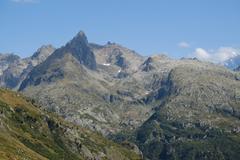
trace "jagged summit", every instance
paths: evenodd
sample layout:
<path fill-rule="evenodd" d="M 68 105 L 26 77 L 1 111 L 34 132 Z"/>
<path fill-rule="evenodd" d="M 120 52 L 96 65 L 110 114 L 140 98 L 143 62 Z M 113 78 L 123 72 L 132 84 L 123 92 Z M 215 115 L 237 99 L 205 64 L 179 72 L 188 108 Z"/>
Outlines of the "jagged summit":
<path fill-rule="evenodd" d="M 43 45 L 39 48 L 37 50 L 31 57 L 31 58 L 35 58 L 40 56 L 42 54 L 48 54 L 48 57 L 51 53 L 52 52 L 56 49 L 55 48 L 53 45 L 49 44 L 45 45 Z M 48 51 L 48 53 L 45 52 Z"/>
<path fill-rule="evenodd" d="M 84 33 L 85 32 L 80 31 L 77 35 L 64 46 L 60 48 L 55 50 L 43 63 L 37 66 L 30 72 L 28 76 L 22 83 L 19 88 L 19 90 L 23 90 L 26 86 L 31 85 L 38 85 L 44 83 L 50 83 L 63 79 L 68 75 L 70 77 L 76 76 L 75 72 L 76 73 L 82 73 L 86 69 L 82 69 L 85 67 L 91 70 L 95 71 L 97 68 L 95 57 L 88 44 L 88 42 L 87 38 Z"/>
<path fill-rule="evenodd" d="M 61 52 L 63 54 L 67 54 L 69 53 L 73 55 L 80 63 L 84 65 L 88 68 L 94 70 L 96 70 L 96 62 L 95 57 L 93 53 L 89 47 L 88 41 L 86 36 L 84 32 L 82 31 L 80 31 L 75 37 L 62 48 L 57 52 Z"/>
<path fill-rule="evenodd" d="M 81 36 L 86 37 L 85 33 L 83 32 L 85 31 L 80 30 L 76 36 Z"/>
<path fill-rule="evenodd" d="M 78 43 L 82 43 L 81 44 L 83 43 L 88 44 L 88 42 L 87 37 L 83 31 L 79 31 L 68 44 L 74 45 L 78 45 Z"/>

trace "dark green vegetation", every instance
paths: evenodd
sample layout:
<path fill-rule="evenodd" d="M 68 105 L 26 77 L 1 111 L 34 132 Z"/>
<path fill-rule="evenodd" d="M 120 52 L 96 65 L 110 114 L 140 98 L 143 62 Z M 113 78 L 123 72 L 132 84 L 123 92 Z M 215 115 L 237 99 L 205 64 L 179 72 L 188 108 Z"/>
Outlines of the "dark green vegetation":
<path fill-rule="evenodd" d="M 132 151 L 103 138 L 102 136 L 85 129 L 77 127 L 72 124 L 67 122 L 55 115 L 41 110 L 32 104 L 30 100 L 27 100 L 18 93 L 0 89 L 0 94 L 0 159 L 13 160 L 17 159 L 38 160 L 43 160 L 48 159 L 55 160 L 66 159 L 70 160 L 85 159 L 92 159 L 96 158 L 101 159 L 140 159 L 139 155 Z"/>
<path fill-rule="evenodd" d="M 236 160 L 240 158 L 240 152 L 239 154 L 240 144 L 240 134 L 233 132 L 234 133 L 225 132 L 221 129 L 217 128 L 212 128 L 208 126 L 202 126 L 199 124 L 195 124 L 195 126 L 188 127 L 176 122 L 172 122 L 160 117 L 162 117 L 161 113 L 156 113 L 137 130 L 136 137 L 136 142 L 144 154 L 146 159 L 156 160 L 161 159 L 180 159 L 178 160 L 186 159 L 184 160 L 193 159 L 214 159 L 218 160 L 223 159 Z"/>

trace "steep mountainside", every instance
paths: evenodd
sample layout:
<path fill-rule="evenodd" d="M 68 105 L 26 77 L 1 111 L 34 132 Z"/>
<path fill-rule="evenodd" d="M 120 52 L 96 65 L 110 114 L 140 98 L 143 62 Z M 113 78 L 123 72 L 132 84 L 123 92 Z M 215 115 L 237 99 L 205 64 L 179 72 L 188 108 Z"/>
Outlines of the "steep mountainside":
<path fill-rule="evenodd" d="M 2 75 L 4 70 L 6 70 L 11 63 L 14 63 L 20 59 L 20 57 L 16 55 L 12 54 L 4 54 L 0 53 L 0 74 Z"/>
<path fill-rule="evenodd" d="M 239 74 L 226 69 L 223 67 L 208 63 L 204 63 L 194 59 L 172 60 L 163 55 L 151 56 L 140 66 L 139 71 L 133 74 L 131 78 L 126 78 L 123 83 L 122 87 L 126 86 L 130 92 L 135 92 L 134 89 L 140 86 L 142 87 L 140 90 L 146 89 L 141 98 L 145 104 L 155 104 L 154 113 L 146 122 L 133 133 L 122 131 L 113 137 L 116 141 L 121 141 L 126 139 L 130 139 L 139 145 L 146 159 L 214 159 L 214 157 L 219 157 L 216 159 L 238 159 L 240 155 L 238 154 L 240 135 L 239 121 L 240 115 L 240 82 Z M 220 145 L 223 139 L 224 145 Z M 130 82 L 135 81 L 134 85 Z"/>
<path fill-rule="evenodd" d="M 82 159 L 109 159 L 124 160 L 131 159 L 135 160 L 140 159 L 139 152 L 133 151 L 129 148 L 128 149 L 107 140 L 98 134 L 90 132 L 90 131 L 76 126 L 51 113 L 48 113 L 39 109 L 31 103 L 32 101 L 24 98 L 18 93 L 0 89 L 0 143 L 0 159 L 8 160 L 19 159 L 38 160 L 57 159 L 70 159 L 75 160 Z"/>
<path fill-rule="evenodd" d="M 33 98 L 46 109 L 57 113 L 67 120 L 79 125 L 101 133 L 112 138 L 117 141 L 131 140 L 139 146 L 144 155 L 145 159 L 214 159 L 239 159 L 238 148 L 239 150 L 240 114 L 240 73 L 229 70 L 222 66 L 193 59 L 182 59 L 180 60 L 172 59 L 164 55 L 155 55 L 145 58 L 133 51 L 114 43 L 108 43 L 105 45 L 100 45 L 89 43 L 84 33 L 80 32 L 69 42 L 64 46 L 56 50 L 43 62 L 32 69 L 21 84 L 20 89 L 25 95 Z M 228 147 L 223 150 L 223 146 Z M 223 145 L 219 144 L 223 141 Z"/>
<path fill-rule="evenodd" d="M 13 64 L 19 63 L 20 59 L 20 57 L 16 55 L 12 54 L 0 54 L 0 85 L 3 86 L 10 86 L 7 84 L 10 84 L 15 83 L 15 79 L 11 76 L 7 76 L 6 74 L 6 70 Z M 19 68 L 21 67 L 20 65 Z M 10 78 L 7 78 L 8 77 Z"/>
<path fill-rule="evenodd" d="M 151 110 L 151 107 L 147 107 L 136 101 L 137 99 L 130 95 L 125 91 L 120 89 L 114 88 L 114 85 L 120 82 L 119 78 L 107 71 L 121 68 L 113 62 L 114 64 L 107 66 L 96 63 L 101 61 L 94 58 L 99 57 L 98 53 L 102 54 L 101 50 L 94 55 L 90 48 L 85 35 L 81 32 L 62 48 L 58 49 L 42 63 L 34 68 L 20 86 L 20 90 L 23 91 L 27 95 L 35 98 L 41 104 L 49 110 L 56 112 L 63 116 L 67 119 L 83 126 L 99 131 L 104 134 L 115 133 L 122 127 L 135 127 L 146 119 L 149 115 L 144 114 Z M 108 44 L 107 48 L 109 55 L 113 58 L 112 52 L 115 47 L 119 50 L 121 50 L 121 56 L 131 55 L 135 55 L 138 62 L 142 59 L 142 57 L 120 46 L 110 46 Z M 128 70 L 131 67 L 127 67 Z M 102 49 L 106 47 L 101 47 Z"/>
<path fill-rule="evenodd" d="M 32 67 L 33 66 L 35 66 L 41 63 L 47 59 L 47 57 L 51 55 L 55 50 L 55 48 L 51 45 L 45 45 L 41 46 L 30 58 L 26 58 L 31 60 Z"/>
<path fill-rule="evenodd" d="M 165 83 L 158 89 L 157 99 L 162 99 L 162 102 L 155 108 L 156 112 L 136 131 L 136 141 L 146 158 L 151 159 L 225 159 L 239 159 L 240 155 L 238 151 L 240 147 L 240 81 L 236 78 L 237 74 L 213 65 L 204 65 L 198 62 L 194 64 L 183 64 L 171 70 L 167 78 L 161 83 Z"/>
<path fill-rule="evenodd" d="M 32 70 L 28 76 L 25 80 L 20 86 L 20 90 L 23 90 L 26 86 L 33 85 L 37 85 L 46 82 L 50 82 L 56 80 L 60 78 L 64 78 L 65 74 L 68 74 L 74 78 L 74 75 L 71 75 L 71 70 L 74 72 L 80 70 L 79 72 L 83 71 L 84 73 L 84 67 L 85 67 L 92 70 L 96 70 L 96 63 L 94 55 L 87 45 L 88 43 L 86 37 L 83 32 L 79 32 L 77 36 L 76 36 L 68 43 L 63 47 L 56 50 L 49 58 L 41 64 Z M 69 71 L 66 70 L 69 69 Z M 76 69 L 78 70 L 73 70 Z"/>
<path fill-rule="evenodd" d="M 45 45 L 47 46 L 43 46 L 37 50 L 38 51 L 34 53 L 32 57 L 21 59 L 21 58 L 17 56 L 12 54 L 8 55 L 9 54 L 3 55 L 1 55 L 0 60 L 0 86 L 14 89 L 18 89 L 18 88 L 21 83 L 26 77 L 27 74 L 31 71 L 33 67 L 41 63 L 46 60 L 47 57 L 55 50 L 53 46 L 49 45 Z"/>

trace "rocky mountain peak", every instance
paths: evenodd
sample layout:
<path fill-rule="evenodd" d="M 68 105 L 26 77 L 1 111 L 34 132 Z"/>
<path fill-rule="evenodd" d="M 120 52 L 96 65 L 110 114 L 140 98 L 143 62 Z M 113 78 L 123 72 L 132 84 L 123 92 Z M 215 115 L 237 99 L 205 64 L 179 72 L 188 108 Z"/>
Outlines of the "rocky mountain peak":
<path fill-rule="evenodd" d="M 85 37 L 87 39 L 85 34 L 84 31 L 80 30 L 76 36 Z"/>
<path fill-rule="evenodd" d="M 84 65 L 88 68 L 94 70 L 96 70 L 96 62 L 95 57 L 89 46 L 87 38 L 84 32 L 82 31 L 80 31 L 75 37 L 62 48 L 60 50 L 63 54 L 67 53 L 71 53 L 80 63 Z"/>
<path fill-rule="evenodd" d="M 5 53 L 7 54 L 0 53 L 0 61 L 3 62 L 1 61 L 13 62 L 20 59 L 20 57 L 12 53 Z"/>
<path fill-rule="evenodd" d="M 10 53 L 4 54 L 0 53 L 0 77 L 6 69 L 12 64 L 18 62 L 20 59 L 20 57 L 16 55 L 11 53 L 9 54 Z"/>
<path fill-rule="evenodd" d="M 83 31 L 79 31 L 75 37 L 69 42 L 69 44 L 73 45 L 84 44 L 82 43 L 88 44 L 88 41 L 86 36 L 84 32 Z"/>
<path fill-rule="evenodd" d="M 38 49 L 37 50 L 31 57 L 32 60 L 36 59 L 42 61 L 44 60 L 55 51 L 55 48 L 50 44 L 48 45 L 44 45 L 42 46 Z"/>
<path fill-rule="evenodd" d="M 29 73 L 20 85 L 19 90 L 22 90 L 29 85 L 34 85 L 36 86 L 41 84 L 44 83 L 48 84 L 63 79 L 66 75 L 66 74 L 71 72 L 74 73 L 78 73 L 82 71 L 86 71 L 83 67 L 83 66 L 87 68 L 92 70 L 96 70 L 97 68 L 95 57 L 89 46 L 87 39 L 87 38 L 83 32 L 81 31 L 71 40 L 64 46 L 60 48 L 57 49 L 40 64 L 36 66 L 33 65 L 34 67 Z"/>

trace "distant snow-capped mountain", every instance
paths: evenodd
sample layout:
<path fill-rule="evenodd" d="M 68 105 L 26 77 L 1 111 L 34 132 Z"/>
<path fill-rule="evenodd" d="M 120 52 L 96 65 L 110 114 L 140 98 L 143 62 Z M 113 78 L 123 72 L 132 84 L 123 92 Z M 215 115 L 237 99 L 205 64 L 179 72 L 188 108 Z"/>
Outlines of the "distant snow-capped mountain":
<path fill-rule="evenodd" d="M 222 64 L 226 67 L 230 69 L 236 69 L 240 64 L 240 55 L 238 55 L 236 56 L 231 58 L 223 62 Z"/>

